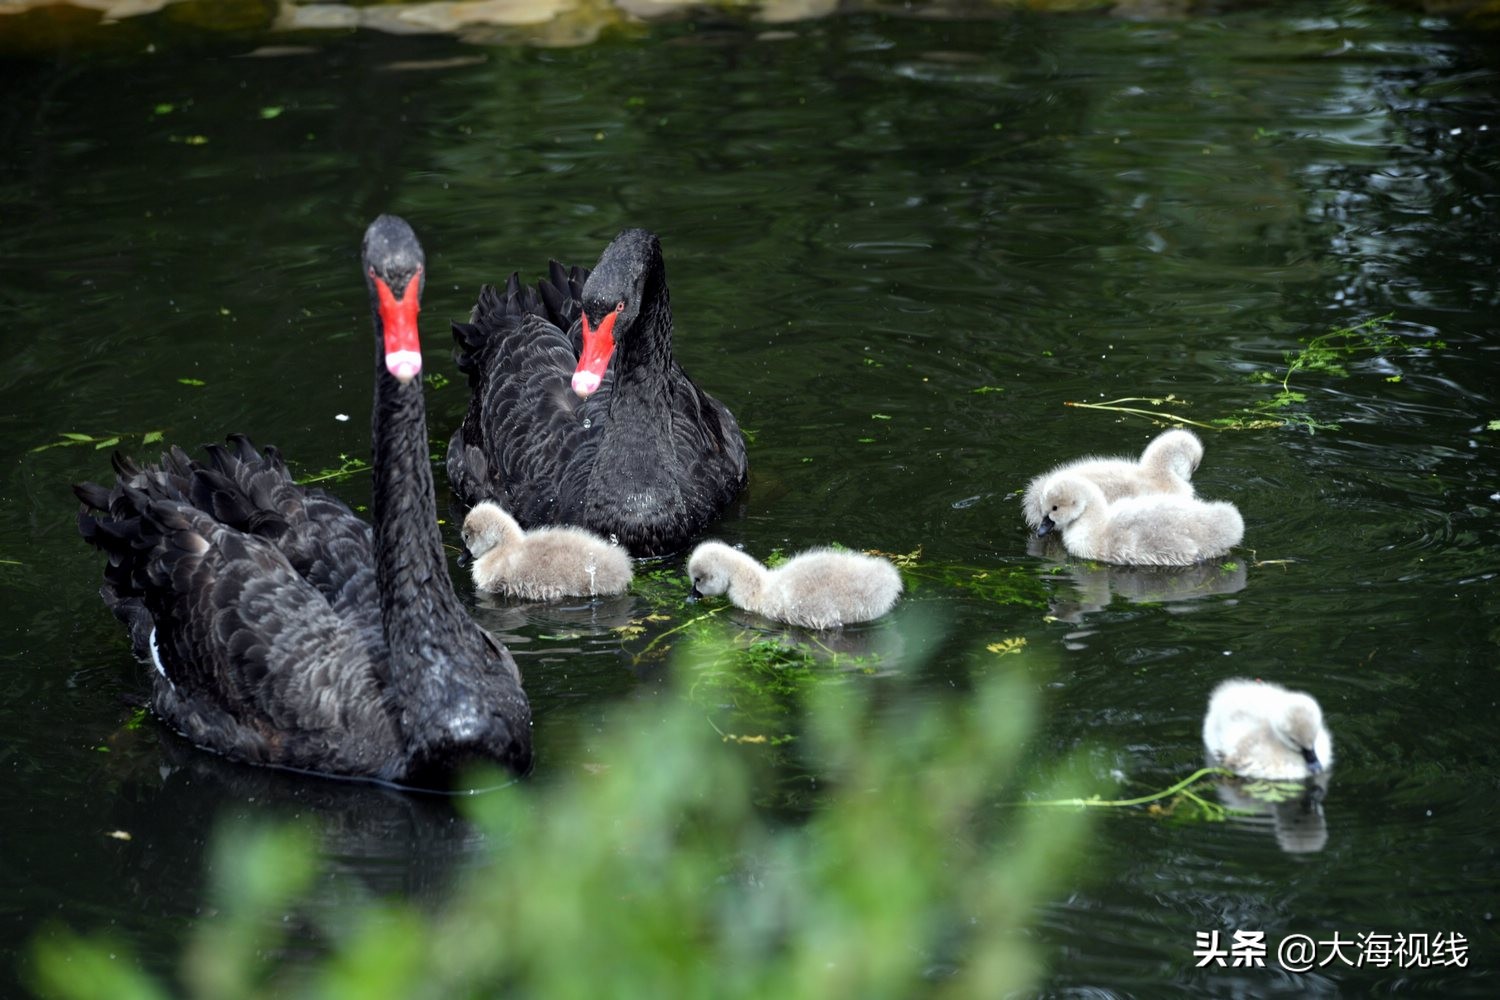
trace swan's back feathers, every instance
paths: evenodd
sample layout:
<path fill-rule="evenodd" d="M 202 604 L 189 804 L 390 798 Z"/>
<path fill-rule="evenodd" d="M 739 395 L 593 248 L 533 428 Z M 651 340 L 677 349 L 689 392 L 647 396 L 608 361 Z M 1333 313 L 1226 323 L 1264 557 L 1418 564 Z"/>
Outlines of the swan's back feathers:
<path fill-rule="evenodd" d="M 1065 548 L 1077 557 L 1127 565 L 1185 566 L 1225 554 L 1243 539 L 1244 523 L 1235 505 L 1223 501 L 1208 502 L 1180 495 L 1162 494 L 1128 497 L 1109 503 L 1098 484 L 1084 476 L 1064 472 L 1049 479 L 1041 498 L 1042 509 L 1061 532 Z"/>
<path fill-rule="evenodd" d="M 1101 558 L 1106 561 L 1134 565 L 1188 565 L 1225 554 L 1243 539 L 1243 521 L 1237 509 L 1226 501 L 1203 501 L 1171 496 L 1147 496 L 1122 499 L 1112 506 L 1109 519 L 1096 536 Z"/>
<path fill-rule="evenodd" d="M 563 334 L 574 363 L 581 348 L 582 289 L 591 271 L 581 266 L 565 267 L 555 260 L 550 262 L 548 278 L 540 280 L 534 288 L 521 282 L 517 272 L 509 276 L 502 291 L 491 285 L 483 286 L 467 323 L 452 323 L 455 342 L 455 363 L 467 375 L 471 392 L 484 382 L 486 372 L 495 364 L 509 364 L 513 358 L 524 365 L 528 352 L 518 355 L 507 351 L 504 338 L 495 335 L 521 326 L 529 319 L 534 319 Z M 493 357 L 500 351 L 505 356 L 499 360 Z"/>
<path fill-rule="evenodd" d="M 566 267 L 553 259 L 549 264 L 549 278 L 538 282 L 537 289 L 547 313 L 546 317 L 553 326 L 568 333 L 575 356 L 582 351 L 580 320 L 582 315 L 582 291 L 590 273 L 590 268 L 579 266 Z"/>
<path fill-rule="evenodd" d="M 734 605 L 772 619 L 808 628 L 823 629 L 872 620 L 890 611 L 904 588 L 900 573 L 890 561 L 871 555 L 826 547 L 807 549 L 771 570 L 749 555 L 715 540 L 698 545 L 687 561 L 687 570 L 695 592 L 705 595 L 726 594 Z"/>
<path fill-rule="evenodd" d="M 104 597 L 130 629 L 134 653 L 151 665 L 154 709 L 190 740 L 257 763 L 331 762 L 331 770 L 385 777 L 383 749 L 399 742 L 382 702 L 368 694 L 385 669 L 384 646 L 373 651 L 359 623 L 338 615 L 319 591 L 293 569 L 273 541 L 242 532 L 182 499 L 160 498 L 128 484 L 119 484 L 103 517 L 79 516 L 85 539 L 109 553 Z M 145 472 L 142 481 L 164 490 L 158 469 Z M 99 499 L 97 487 L 79 490 L 86 503 Z"/>
<path fill-rule="evenodd" d="M 175 447 L 163 455 L 159 465 L 140 467 L 117 454 L 115 466 L 120 479 L 114 493 L 89 483 L 74 487 L 80 498 L 93 509 L 115 511 L 115 496 L 129 486 L 153 500 L 167 500 L 187 504 L 207 514 L 220 524 L 270 542 L 298 575 L 323 595 L 335 613 L 365 634 L 365 647 L 370 650 L 384 649 L 378 594 L 373 567 L 373 537 L 370 525 L 355 515 L 345 503 L 320 489 L 304 487 L 295 482 L 276 447 L 268 447 L 260 454 L 245 435 L 230 435 L 229 446 L 207 445 L 208 462 L 197 462 Z M 130 517 L 139 517 L 139 505 L 126 505 Z M 97 502 L 110 495 L 109 503 Z"/>
<path fill-rule="evenodd" d="M 633 573 L 629 553 L 584 529 L 571 526 L 551 526 L 534 530 L 477 558 L 472 565 L 472 574 L 477 589 L 525 600 L 551 600 L 566 596 L 596 597 L 623 593 L 629 586 Z"/>
<path fill-rule="evenodd" d="M 743 436 L 733 415 L 725 406 L 698 387 L 673 363 L 682 377 L 673 381 L 676 412 L 688 415 L 690 420 L 673 422 L 678 454 L 688 456 L 690 479 L 695 482 L 705 482 L 720 486 L 719 493 L 727 501 L 744 486 L 748 471 L 748 464 Z"/>
<path fill-rule="evenodd" d="M 803 551 L 771 572 L 771 585 L 766 589 L 765 599 L 777 612 L 773 617 L 806 627 L 824 628 L 868 621 L 883 616 L 894 606 L 903 588 L 899 572 L 888 560 L 856 552 L 821 547 Z"/>
<path fill-rule="evenodd" d="M 194 506 L 209 512 L 227 526 L 272 541 L 294 571 L 324 595 L 335 612 L 369 632 L 371 647 L 385 644 L 380 636 L 379 598 L 373 567 L 373 533 L 370 524 L 357 516 L 343 501 L 320 489 L 304 487 L 293 479 L 278 449 L 270 445 L 260 454 L 245 435 L 230 435 L 231 448 L 208 446 L 209 462 L 193 469 L 191 498 Z"/>

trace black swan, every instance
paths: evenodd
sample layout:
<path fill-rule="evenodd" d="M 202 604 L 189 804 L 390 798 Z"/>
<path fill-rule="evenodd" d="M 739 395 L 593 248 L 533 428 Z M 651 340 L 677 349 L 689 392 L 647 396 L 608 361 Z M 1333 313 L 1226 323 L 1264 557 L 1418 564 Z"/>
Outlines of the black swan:
<path fill-rule="evenodd" d="M 673 321 L 659 239 L 643 229 L 623 231 L 604 251 L 593 271 L 552 264 L 550 279 L 528 289 L 512 274 L 503 291 L 484 286 L 468 323 L 454 323 L 458 365 L 468 376 L 472 396 L 465 418 L 450 440 L 446 464 L 453 489 L 465 506 L 494 499 L 525 527 L 572 523 L 611 538 L 640 556 L 665 554 L 682 548 L 743 489 L 747 475 L 745 443 L 735 418 L 724 405 L 698 388 L 672 356 Z"/>
<path fill-rule="evenodd" d="M 375 398 L 373 412 L 373 528 L 332 495 L 295 484 L 276 448 L 259 454 L 245 437 L 230 437 L 230 447 L 209 446 L 207 462 L 196 462 L 175 447 L 158 465 L 139 468 L 117 454 L 114 486 L 78 484 L 83 538 L 109 555 L 101 597 L 129 630 L 135 655 L 151 665 L 154 711 L 194 743 L 245 761 L 429 787 L 444 787 L 459 764 L 487 758 L 524 773 L 531 761 L 530 710 L 514 660 L 503 646 L 472 621 L 451 587 L 438 525 L 425 419 L 417 318 L 425 278 L 423 250 L 405 220 L 383 214 L 365 231 L 363 261 L 376 335 Z"/>

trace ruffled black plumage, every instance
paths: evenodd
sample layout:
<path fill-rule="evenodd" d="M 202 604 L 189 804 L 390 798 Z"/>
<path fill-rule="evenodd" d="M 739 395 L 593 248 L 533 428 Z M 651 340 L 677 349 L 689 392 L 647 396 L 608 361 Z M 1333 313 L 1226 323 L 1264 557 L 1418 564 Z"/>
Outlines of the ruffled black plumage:
<path fill-rule="evenodd" d="M 374 528 L 332 495 L 296 484 L 274 447 L 259 454 L 247 438 L 236 435 L 197 462 L 175 447 L 156 465 L 138 467 L 117 455 L 114 485 L 79 484 L 80 532 L 108 556 L 101 597 L 128 628 L 135 655 L 152 664 L 153 710 L 195 743 L 247 761 L 414 784 L 443 785 L 466 760 L 486 757 L 522 771 L 530 766 L 530 711 L 510 653 L 470 619 L 451 589 L 437 527 L 420 378 L 397 379 L 378 358 L 375 415 Z M 386 323 L 375 293 L 375 281 L 415 297 L 422 283 L 422 252 L 404 221 L 384 216 L 369 227 L 365 258 L 378 336 Z"/>
<path fill-rule="evenodd" d="M 593 271 L 552 264 L 549 278 L 529 289 L 513 274 L 501 290 L 485 286 L 468 322 L 453 324 L 459 368 L 469 376 L 470 406 L 450 441 L 446 464 L 453 489 L 465 505 L 495 499 L 524 525 L 575 524 L 616 539 L 637 555 L 657 555 L 682 548 L 743 489 L 748 467 L 743 437 L 730 410 L 695 385 L 672 355 L 673 324 L 659 241 L 645 230 L 627 230 L 607 247 Z M 582 349 L 581 321 L 586 312 L 596 326 L 617 309 L 614 353 L 598 390 L 582 400 L 570 386 Z"/>

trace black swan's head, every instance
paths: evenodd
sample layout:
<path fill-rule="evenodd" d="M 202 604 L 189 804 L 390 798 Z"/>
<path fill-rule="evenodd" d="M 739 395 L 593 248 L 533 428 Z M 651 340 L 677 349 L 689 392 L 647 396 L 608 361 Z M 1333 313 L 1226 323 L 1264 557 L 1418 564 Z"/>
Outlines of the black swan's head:
<path fill-rule="evenodd" d="M 391 215 L 381 215 L 370 224 L 364 236 L 362 261 L 375 312 L 378 316 L 382 341 L 381 350 L 387 372 L 404 384 L 415 378 L 422 371 L 417 319 L 420 308 L 420 297 L 425 284 L 425 255 L 412 229 L 404 219 Z"/>
<path fill-rule="evenodd" d="M 623 342 L 634 336 L 649 335 L 654 328 L 651 324 L 637 324 L 643 313 L 656 314 L 665 303 L 667 294 L 660 242 L 656 235 L 644 229 L 627 229 L 618 235 L 604 251 L 584 286 L 582 294 L 583 351 L 572 379 L 572 388 L 581 397 L 587 397 L 599 388 L 618 341 Z"/>
<path fill-rule="evenodd" d="M 449 699 L 440 711 L 421 704 L 404 713 L 402 720 L 410 741 L 410 752 L 404 782 L 417 786 L 438 789 L 448 789 L 457 774 L 470 765 L 499 764 L 518 774 L 525 774 L 531 766 L 531 733 L 520 729 L 529 725 L 529 712 L 512 712 L 510 719 L 498 709 L 495 692 L 475 692 L 476 698 Z"/>

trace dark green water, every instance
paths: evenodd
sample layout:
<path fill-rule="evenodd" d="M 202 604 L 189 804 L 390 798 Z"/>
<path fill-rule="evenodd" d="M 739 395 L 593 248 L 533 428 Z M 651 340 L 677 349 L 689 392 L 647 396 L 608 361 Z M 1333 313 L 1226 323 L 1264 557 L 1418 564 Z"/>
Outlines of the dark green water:
<path fill-rule="evenodd" d="M 162 35 L 154 52 L 8 60 L 0 127 L 0 470 L 0 663 L 0 942 L 10 977 L 27 940 L 50 921 L 114 931 L 163 969 L 203 907 L 203 851 L 217 819 L 272 810 L 316 816 L 334 869 L 319 903 L 333 914 L 368 892 L 434 897 L 476 844 L 448 808 L 382 790 L 239 768 L 183 745 L 154 722 L 128 729 L 139 672 L 96 594 L 99 560 L 77 539 L 69 482 L 106 476 L 109 450 L 86 444 L 35 451 L 67 432 L 113 438 L 138 455 L 149 431 L 189 448 L 242 429 L 313 472 L 368 453 L 369 325 L 356 254 L 362 226 L 381 210 L 410 218 L 427 247 L 430 276 L 422 323 L 430 366 L 455 380 L 429 394 L 433 438 L 445 441 L 466 401 L 447 354 L 446 321 L 466 315 L 478 286 L 516 269 L 535 278 L 550 256 L 587 264 L 622 226 L 645 225 L 663 237 L 683 364 L 753 431 L 751 488 L 717 533 L 759 555 L 831 541 L 921 555 L 926 566 L 973 568 L 917 587 L 892 618 L 847 637 L 881 654 L 880 672 L 918 674 L 917 697 L 944 698 L 969 667 L 956 651 L 1024 637 L 1024 665 L 1044 695 L 1034 760 L 1082 752 L 1107 795 L 1161 788 L 1199 765 L 1201 711 L 1219 678 L 1259 676 L 1313 692 L 1325 707 L 1337 751 L 1321 851 L 1288 853 L 1266 825 L 1158 822 L 1137 811 L 1100 819 L 1085 874 L 1038 917 L 1037 942 L 1055 995 L 1494 994 L 1498 753 L 1496 749 L 1500 372 L 1500 45 L 1408 11 L 1308 3 L 1173 22 L 1015 16 L 956 21 L 852 16 L 778 26 L 712 20 L 647 29 L 573 50 L 470 46 L 450 39 L 357 34 L 297 38 L 307 52 L 248 56 L 267 39 Z M 1137 600 L 1175 581 L 1075 568 L 1030 553 L 1015 491 L 1052 463 L 1088 452 L 1135 452 L 1157 431 L 1147 420 L 1063 404 L 1173 393 L 1195 421 L 1237 414 L 1276 395 L 1289 353 L 1314 336 L 1385 314 L 1402 344 L 1289 377 L 1305 427 L 1205 433 L 1199 492 L 1238 503 L 1247 524 L 1242 576 L 1188 601 Z M 591 607 L 475 605 L 522 662 L 537 718 L 538 783 L 596 764 L 589 735 L 612 704 L 663 695 L 672 667 L 615 630 L 654 610 L 635 596 Z M 1459 933 L 1469 941 L 1468 968 L 1194 969 L 1195 931 L 1313 935 Z M 771 807 L 802 810 L 794 763 L 769 780 Z M 777 724 L 725 702 L 707 709 L 721 727 Z M 1038 604 L 1002 600 L 973 574 L 1022 584 Z M 363 503 L 369 482 L 358 475 L 332 488 Z"/>

